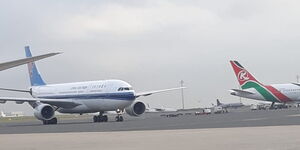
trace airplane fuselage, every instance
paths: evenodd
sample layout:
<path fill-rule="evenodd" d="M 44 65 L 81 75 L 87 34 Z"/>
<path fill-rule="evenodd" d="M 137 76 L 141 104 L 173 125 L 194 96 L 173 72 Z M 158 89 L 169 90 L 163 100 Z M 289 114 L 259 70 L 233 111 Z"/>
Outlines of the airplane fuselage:
<path fill-rule="evenodd" d="M 33 98 L 58 99 L 70 99 L 77 103 L 82 104 L 73 108 L 58 108 L 57 112 L 64 113 L 88 113 L 110 111 L 114 111 L 118 109 L 123 109 L 131 105 L 136 99 L 135 95 L 135 91 L 133 90 L 131 85 L 123 81 L 119 80 L 104 80 L 100 81 L 79 82 L 75 83 L 55 84 L 44 85 L 42 86 L 35 86 L 31 87 L 32 93 Z"/>
<path fill-rule="evenodd" d="M 300 100 L 300 86 L 293 84 L 271 84 L 273 85 L 268 85 L 250 88 L 248 89 L 243 90 L 246 91 L 253 93 L 254 94 L 243 93 L 237 92 L 233 92 L 230 94 L 237 96 L 251 99 L 267 101 L 274 102 L 284 103 L 288 103 L 299 102 Z"/>

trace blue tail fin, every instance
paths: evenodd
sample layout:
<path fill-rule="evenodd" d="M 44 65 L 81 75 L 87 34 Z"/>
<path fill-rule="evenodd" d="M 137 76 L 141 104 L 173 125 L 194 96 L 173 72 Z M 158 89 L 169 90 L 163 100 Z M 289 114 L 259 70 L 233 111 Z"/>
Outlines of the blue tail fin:
<path fill-rule="evenodd" d="M 29 75 L 31 83 L 31 86 L 35 86 L 46 85 L 46 83 L 45 83 L 40 75 L 34 62 L 30 62 L 29 64 L 28 62 L 28 67 Z M 26 57 L 28 58 L 32 57 L 32 54 L 31 54 L 29 46 L 26 46 L 25 49 Z"/>

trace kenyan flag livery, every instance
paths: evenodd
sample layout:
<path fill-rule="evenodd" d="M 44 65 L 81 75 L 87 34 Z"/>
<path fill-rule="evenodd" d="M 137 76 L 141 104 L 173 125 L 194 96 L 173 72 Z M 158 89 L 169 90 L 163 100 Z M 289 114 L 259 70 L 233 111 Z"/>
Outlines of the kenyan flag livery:
<path fill-rule="evenodd" d="M 267 101 L 274 102 L 278 102 L 282 103 L 291 102 L 291 99 L 286 96 L 278 90 L 275 88 L 269 85 L 265 85 L 256 80 L 254 76 L 245 69 L 241 64 L 236 61 L 230 61 L 230 62 L 232 66 L 239 83 L 242 89 L 245 90 L 250 88 L 254 88 L 259 94 L 263 96 L 263 98 Z"/>

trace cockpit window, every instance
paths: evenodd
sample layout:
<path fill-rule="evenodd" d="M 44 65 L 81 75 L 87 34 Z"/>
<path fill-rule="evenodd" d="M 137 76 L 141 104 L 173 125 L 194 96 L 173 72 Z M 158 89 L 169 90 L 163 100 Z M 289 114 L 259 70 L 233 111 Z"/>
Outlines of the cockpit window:
<path fill-rule="evenodd" d="M 117 90 L 120 91 L 126 91 L 133 90 L 133 88 L 131 87 L 121 87 Z"/>

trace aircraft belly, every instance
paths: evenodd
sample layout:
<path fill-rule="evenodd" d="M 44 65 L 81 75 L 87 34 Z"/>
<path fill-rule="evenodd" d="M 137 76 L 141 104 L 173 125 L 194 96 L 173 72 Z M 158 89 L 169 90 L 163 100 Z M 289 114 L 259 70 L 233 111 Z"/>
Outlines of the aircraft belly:
<path fill-rule="evenodd" d="M 96 110 L 109 111 L 120 109 L 122 109 L 130 105 L 133 101 L 125 100 L 119 100 L 103 99 L 97 99 L 93 100 L 85 101 L 84 103 L 88 108 Z"/>
<path fill-rule="evenodd" d="M 104 111 L 114 111 L 118 109 L 123 109 L 129 106 L 133 101 L 125 100 L 120 100 L 102 99 L 90 99 L 88 100 L 80 100 L 80 103 L 82 103 L 82 105 L 80 105 L 74 108 L 68 109 L 59 109 L 58 111 L 62 113 L 90 113 Z"/>

